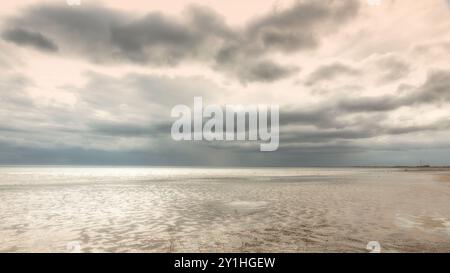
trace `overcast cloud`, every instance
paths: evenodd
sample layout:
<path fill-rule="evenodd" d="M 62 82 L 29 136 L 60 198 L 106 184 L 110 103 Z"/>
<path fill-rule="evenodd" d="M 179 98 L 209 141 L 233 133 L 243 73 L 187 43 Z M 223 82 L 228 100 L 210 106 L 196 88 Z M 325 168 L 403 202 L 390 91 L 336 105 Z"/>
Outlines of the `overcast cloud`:
<path fill-rule="evenodd" d="M 205 5 L 187 0 L 183 9 L 173 11 L 171 1 L 145 4 L 131 0 L 127 7 L 93 1 L 83 1 L 81 6 L 67 6 L 64 1 L 52 1 L 44 3 L 12 4 L 0 12 L 0 73 L 0 164 L 120 164 L 242 166 L 397 165 L 425 162 L 432 164 L 450 164 L 450 31 L 450 9 L 446 0 L 426 1 L 386 0 L 379 6 L 371 6 L 364 0 L 328 1 L 249 1 L 254 13 L 239 9 L 238 1 Z M 178 104 L 192 105 L 194 96 L 202 96 L 206 104 L 250 104 L 267 103 L 280 105 L 280 150 L 270 153 L 259 153 L 258 143 L 176 142 L 170 138 L 171 108 Z"/>

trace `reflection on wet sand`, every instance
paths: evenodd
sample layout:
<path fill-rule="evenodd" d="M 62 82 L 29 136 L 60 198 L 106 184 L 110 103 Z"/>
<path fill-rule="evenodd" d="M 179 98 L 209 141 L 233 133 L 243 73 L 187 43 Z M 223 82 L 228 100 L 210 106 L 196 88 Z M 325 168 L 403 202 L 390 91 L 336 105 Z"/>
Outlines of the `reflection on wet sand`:
<path fill-rule="evenodd" d="M 446 174 L 448 175 L 441 175 L 438 177 L 439 181 L 446 182 L 450 182 L 450 175 Z"/>
<path fill-rule="evenodd" d="M 411 172 L 398 169 L 328 169 L 324 168 L 286 169 L 180 169 L 158 168 L 37 168 L 2 167 L 0 173 L 0 252 L 64 252 L 78 245 L 81 252 L 365 252 L 368 241 L 379 241 L 383 252 L 450 252 L 450 183 L 441 183 L 450 177 L 450 173 L 429 171 Z"/>

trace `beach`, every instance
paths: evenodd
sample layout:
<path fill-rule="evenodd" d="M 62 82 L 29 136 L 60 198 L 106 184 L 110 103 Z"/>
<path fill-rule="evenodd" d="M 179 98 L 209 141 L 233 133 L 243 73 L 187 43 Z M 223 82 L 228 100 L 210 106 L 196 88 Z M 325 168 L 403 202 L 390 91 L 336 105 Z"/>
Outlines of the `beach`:
<path fill-rule="evenodd" d="M 236 168 L 230 169 L 119 167 L 5 166 L 0 168 L 0 252 L 296 252 L 367 252 L 367 244 L 372 241 L 380 242 L 381 252 L 450 252 L 450 172 L 447 168 L 419 170 L 400 168 Z"/>

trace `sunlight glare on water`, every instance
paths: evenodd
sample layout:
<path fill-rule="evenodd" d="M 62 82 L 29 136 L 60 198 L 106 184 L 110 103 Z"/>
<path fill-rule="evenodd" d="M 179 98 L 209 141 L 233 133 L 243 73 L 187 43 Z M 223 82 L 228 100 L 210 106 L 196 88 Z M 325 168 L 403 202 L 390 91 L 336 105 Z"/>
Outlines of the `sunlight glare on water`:
<path fill-rule="evenodd" d="M 450 251 L 450 183 L 437 180 L 435 174 L 424 172 L 407 172 L 395 169 L 331 168 L 297 168 L 231 169 L 112 167 L 11 167 L 0 167 L 0 252 L 65 252 L 68 242 L 80 242 L 81 252 L 239 252 L 243 251 L 272 252 L 298 252 L 365 251 L 369 241 L 379 241 L 384 252 Z"/>

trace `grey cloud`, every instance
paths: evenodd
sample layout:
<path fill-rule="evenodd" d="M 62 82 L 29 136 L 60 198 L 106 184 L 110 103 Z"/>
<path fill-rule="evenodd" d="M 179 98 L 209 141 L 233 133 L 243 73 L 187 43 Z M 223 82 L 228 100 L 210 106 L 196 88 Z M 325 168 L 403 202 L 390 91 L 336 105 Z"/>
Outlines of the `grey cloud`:
<path fill-rule="evenodd" d="M 449 125 L 450 123 L 446 121 L 441 121 L 426 125 L 411 126 L 407 126 L 394 128 L 386 128 L 384 132 L 389 135 L 398 135 L 414 133 L 419 132 L 430 131 L 434 131 L 447 130 L 450 128 Z"/>
<path fill-rule="evenodd" d="M 375 97 L 351 97 L 327 102 L 301 109 L 286 109 L 280 113 L 281 137 L 282 152 L 287 152 L 291 149 L 309 150 L 305 145 L 315 144 L 320 146 L 309 148 L 315 151 L 320 148 L 332 145 L 346 149 L 348 144 L 350 148 L 359 145 L 365 151 L 373 149 L 366 146 L 369 139 L 385 136 L 390 137 L 423 133 L 444 133 L 450 131 L 450 123 L 448 119 L 439 120 L 425 124 L 413 124 L 401 126 L 395 126 L 389 125 L 389 112 L 402 107 L 414 107 L 434 103 L 450 103 L 450 71 L 434 71 L 429 73 L 426 81 L 418 87 L 411 87 L 403 93 L 396 95 L 387 95 Z M 388 144 L 385 149 L 390 150 L 395 149 L 395 145 L 390 148 Z M 366 141 L 365 144 L 355 144 L 360 141 Z M 406 150 L 412 147 L 398 148 L 400 150 Z M 404 89 L 401 85 L 398 89 Z"/>
<path fill-rule="evenodd" d="M 370 138 L 374 136 L 372 132 L 359 129 L 342 129 L 340 130 L 336 130 L 314 131 L 307 131 L 291 132 L 287 134 L 282 135 L 280 142 L 284 144 L 301 143 L 325 143 L 329 141 L 334 141 L 340 139 L 361 139 Z"/>
<path fill-rule="evenodd" d="M 121 122 L 101 122 L 97 121 L 89 123 L 89 131 L 94 134 L 102 134 L 110 136 L 138 137 L 146 137 L 144 138 L 154 137 L 167 136 L 170 131 L 171 126 L 170 122 L 157 124 L 139 125 Z"/>
<path fill-rule="evenodd" d="M 342 100 L 337 103 L 337 108 L 345 112 L 374 112 L 389 111 L 394 110 L 403 105 L 403 100 L 395 96 L 389 95 L 374 97 L 362 97 Z"/>
<path fill-rule="evenodd" d="M 3 126 L 0 141 L 5 145 L 1 147 L 0 163 L 77 164 L 125 164 L 179 165 L 213 165 L 228 166 L 239 163 L 251 165 L 278 164 L 302 164 L 304 153 L 313 158 L 309 163 L 321 165 L 341 162 L 344 155 L 370 153 L 374 150 L 408 150 L 412 147 L 380 146 L 367 144 L 371 138 L 382 136 L 398 136 L 426 132 L 447 132 L 450 128 L 448 120 L 441 120 L 434 123 L 393 127 L 384 124 L 386 117 L 379 115 L 381 111 L 363 112 L 364 108 L 350 108 L 334 101 L 306 109 L 288 111 L 281 113 L 280 120 L 283 126 L 279 151 L 262 157 L 255 149 L 239 146 L 220 149 L 221 144 L 209 143 L 176 143 L 171 140 L 169 132 L 171 121 L 167 115 L 158 120 L 141 120 L 142 117 L 156 118 L 161 109 L 165 109 L 164 114 L 178 100 L 175 95 L 183 90 L 191 90 L 188 83 L 196 85 L 195 80 L 189 79 L 160 77 L 132 74 L 117 79 L 103 75 L 89 74 L 88 83 L 73 91 L 80 95 L 76 111 L 62 108 L 52 109 L 47 106 L 34 106 L 34 110 L 19 104 L 14 112 L 23 113 L 30 112 L 35 120 L 28 120 L 20 116 L 9 120 L 18 126 Z M 430 73 L 428 81 L 407 94 L 416 101 L 421 97 L 417 94 L 440 94 L 423 101 L 435 102 L 445 98 L 448 74 L 444 71 Z M 117 146 L 120 142 L 133 143 L 148 139 L 153 144 L 124 147 Z M 108 113 L 108 119 L 100 119 L 94 115 L 94 110 Z M 27 84 L 25 80 L 10 80 L 18 87 Z M 123 104 L 129 105 L 130 111 L 120 111 Z M 300 123 L 303 127 L 291 129 L 287 127 Z M 186 99 L 192 100 L 192 93 L 187 92 Z M 348 162 L 360 162 L 353 157 Z M 164 99 L 164 90 L 169 91 Z M 199 90 L 197 85 L 192 90 Z M 165 108 L 155 107 L 159 105 Z"/>
<path fill-rule="evenodd" d="M 397 57 L 393 56 L 387 56 L 376 61 L 376 65 L 380 72 L 381 71 L 378 82 L 383 84 L 392 82 L 401 79 L 405 77 L 410 73 L 411 69 L 409 64 Z"/>
<path fill-rule="evenodd" d="M 166 65 L 174 65 L 186 61 L 197 61 L 238 78 L 243 82 L 262 81 L 273 81 L 287 77 L 295 72 L 294 68 L 266 61 L 266 57 L 272 53 L 288 53 L 307 48 L 314 48 L 319 45 L 321 37 L 334 30 L 357 14 L 359 2 L 355 0 L 350 0 L 343 3 L 310 1 L 297 3 L 283 11 L 266 15 L 256 19 L 242 28 L 230 28 L 222 17 L 210 9 L 198 6 L 192 6 L 179 18 L 173 18 L 160 13 L 152 12 L 143 17 L 139 17 L 98 6 L 84 5 L 75 9 L 60 5 L 40 5 L 29 8 L 20 15 L 8 19 L 6 25 L 10 28 L 21 26 L 26 33 L 36 32 L 36 30 L 55 39 L 59 46 L 61 53 L 75 54 L 99 63 L 129 62 L 141 64 Z"/>
<path fill-rule="evenodd" d="M 450 122 L 447 120 L 441 120 L 424 125 L 415 125 L 396 127 L 392 127 L 380 124 L 380 120 L 373 118 L 371 123 L 362 123 L 354 124 L 353 128 L 317 130 L 305 129 L 292 130 L 281 135 L 281 143 L 287 144 L 300 143 L 324 143 L 332 141 L 334 142 L 338 140 L 345 140 L 368 139 L 381 136 L 392 136 L 410 134 L 424 132 L 446 131 L 450 129 Z"/>
<path fill-rule="evenodd" d="M 41 103 L 26 90 L 33 83 L 19 76 L 0 75 L 0 109 L 0 119 L 10 123 L 1 127 L 0 141 L 9 142 L 11 145 L 57 149 L 80 147 L 85 149 L 120 150 L 128 150 L 138 146 L 144 147 L 148 145 L 170 137 L 170 128 L 173 121 L 170 116 L 170 109 L 177 104 L 193 104 L 193 96 L 203 96 L 206 102 L 223 93 L 212 83 L 200 77 L 191 77 L 187 78 L 179 77 L 174 78 L 139 74 L 129 74 L 120 78 L 88 72 L 86 83 L 79 86 L 64 86 L 65 92 L 71 92 L 76 99 L 76 103 L 70 106 L 56 101 L 51 103 Z"/>
<path fill-rule="evenodd" d="M 236 39 L 237 33 L 228 27 L 222 17 L 209 8 L 193 5 L 188 8 L 180 19 L 169 17 L 163 14 L 155 12 L 147 14 L 144 18 L 131 18 L 125 23 L 115 25 L 111 27 L 111 45 L 118 48 L 121 55 L 134 62 L 151 63 L 164 65 L 174 65 L 185 60 L 196 60 L 210 62 L 213 51 L 227 41 Z"/>
<path fill-rule="evenodd" d="M 412 48 L 412 52 L 416 55 L 421 55 L 422 57 L 434 51 L 440 52 L 446 54 L 450 53 L 450 41 L 446 40 L 448 41 L 443 40 L 445 41 L 434 42 L 430 42 L 420 43 L 416 45 Z"/>
<path fill-rule="evenodd" d="M 204 98 L 205 104 L 209 100 L 213 100 L 227 93 L 214 83 L 201 77 L 172 77 L 141 74 L 134 73 L 118 77 L 95 73 L 86 73 L 87 80 L 85 85 L 81 86 L 73 87 L 73 91 L 86 105 L 90 109 L 100 110 L 113 113 L 113 116 L 125 111 L 129 114 L 133 114 L 136 117 L 167 117 L 170 113 L 170 108 L 178 104 L 192 105 L 194 96 L 200 96 Z"/>
<path fill-rule="evenodd" d="M 418 158 L 433 165 L 446 165 L 450 159 L 450 153 L 447 145 L 435 145 L 431 147 L 417 147 L 413 145 L 393 145 L 383 146 L 375 145 L 369 150 L 364 146 L 352 144 L 327 144 L 296 146 L 281 146 L 278 151 L 270 155 L 259 153 L 250 153 L 245 150 L 237 154 L 228 153 L 227 150 L 219 151 L 212 149 L 207 149 L 202 145 L 193 145 L 192 150 L 175 150 L 182 147 L 177 147 L 165 153 L 145 149 L 129 151 L 110 151 L 75 148 L 53 149 L 43 149 L 28 147 L 14 146 L 0 142 L 0 164 L 37 164 L 106 165 L 140 165 L 163 166 L 231 166 L 241 167 L 246 166 L 278 166 L 282 167 L 293 166 L 330 166 L 399 165 L 418 165 Z"/>
<path fill-rule="evenodd" d="M 341 76 L 356 76 L 361 75 L 361 71 L 358 70 L 348 65 L 340 63 L 333 63 L 335 64 L 325 65 L 318 68 L 309 75 L 306 81 L 306 85 L 313 85 L 319 83 L 323 81 L 329 81 Z"/>
<path fill-rule="evenodd" d="M 118 47 L 122 55 L 134 62 L 165 64 L 176 64 L 181 60 L 191 57 L 195 57 L 199 53 L 194 51 L 196 51 L 205 37 L 193 30 L 184 26 L 183 24 L 168 19 L 160 14 L 149 14 L 144 18 L 124 25 L 116 26 L 111 29 L 111 40 L 112 44 Z"/>
<path fill-rule="evenodd" d="M 450 101 L 450 70 L 437 70 L 428 74 L 427 80 L 419 89 L 414 95 L 409 98 L 403 99 L 407 103 L 417 103 L 424 102 L 422 103 L 439 102 L 446 102 Z"/>
<path fill-rule="evenodd" d="M 432 103 L 437 103 L 450 102 L 450 71 L 442 70 L 437 70 L 429 73 L 425 82 L 421 86 L 413 88 L 409 91 L 398 94 L 373 97 L 365 97 L 340 99 L 337 104 L 337 108 L 346 112 L 376 112 L 396 110 L 401 107 L 420 105 Z M 399 85 L 399 89 L 400 91 L 404 85 Z"/>
<path fill-rule="evenodd" d="M 361 97 L 343 98 L 336 101 L 318 104 L 307 109 L 291 109 L 280 114 L 280 123 L 285 129 L 291 125 L 312 126 L 316 129 L 301 127 L 301 131 L 293 128 L 294 132 L 287 132 L 281 136 L 281 142 L 294 144 L 307 143 L 325 143 L 331 141 L 344 140 L 367 139 L 382 136 L 392 136 L 428 132 L 444 132 L 450 130 L 450 123 L 447 119 L 435 121 L 427 124 L 390 127 L 384 123 L 388 118 L 387 114 L 401 107 L 414 107 L 434 103 L 447 105 L 450 101 L 450 71 L 434 71 L 429 73 L 426 81 L 420 86 L 412 88 L 406 92 L 396 95 L 386 95 L 375 97 Z"/>
<path fill-rule="evenodd" d="M 9 29 L 3 32 L 2 35 L 3 39 L 16 44 L 21 45 L 30 46 L 40 50 L 50 52 L 54 52 L 58 51 L 57 45 L 51 40 L 38 32 L 26 31 L 28 30 L 17 28 Z"/>
<path fill-rule="evenodd" d="M 371 57 L 368 62 L 362 62 L 366 67 L 365 69 L 361 67 L 357 68 L 350 65 L 338 62 L 320 66 L 310 73 L 304 82 L 308 86 L 315 85 L 325 81 L 330 81 L 344 76 L 349 77 L 363 76 L 363 75 L 368 74 L 375 75 L 377 84 L 386 84 L 403 79 L 411 73 L 411 65 L 396 54 L 387 54 L 381 56 Z"/>
<path fill-rule="evenodd" d="M 33 101 L 27 95 L 25 90 L 29 87 L 33 85 L 33 81 L 26 77 L 19 74 L 5 74 L 0 76 L 0 91 L 1 95 L 0 98 L 0 104 L 4 110 L 9 109 L 13 109 L 17 107 L 29 107 L 33 105 Z"/>
<path fill-rule="evenodd" d="M 233 69 L 236 73 L 238 77 L 243 83 L 250 82 L 255 82 L 257 81 L 262 82 L 270 82 L 281 79 L 286 78 L 299 71 L 299 69 L 295 67 L 291 66 L 282 66 L 270 61 L 264 60 L 264 61 L 253 63 L 248 60 L 247 65 L 241 66 Z"/>
<path fill-rule="evenodd" d="M 345 22 L 357 14 L 359 7 L 359 1 L 331 2 L 308 1 L 310 2 L 299 2 L 295 4 L 289 9 L 267 15 L 257 19 L 249 25 L 246 31 L 248 38 L 252 40 L 255 44 L 265 50 L 290 51 L 295 51 L 304 48 L 314 48 L 320 43 L 320 33 L 326 29 L 331 29 Z"/>
<path fill-rule="evenodd" d="M 284 126 L 294 124 L 309 125 L 313 125 L 319 128 L 341 128 L 345 125 L 337 120 L 336 110 L 330 105 L 320 105 L 309 109 L 297 109 L 283 110 L 280 114 L 280 125 Z"/>
<path fill-rule="evenodd" d="M 26 132 L 28 133 L 29 131 L 23 129 L 10 126 L 0 126 L 0 132 L 19 133 L 19 132 L 21 133 Z"/>

